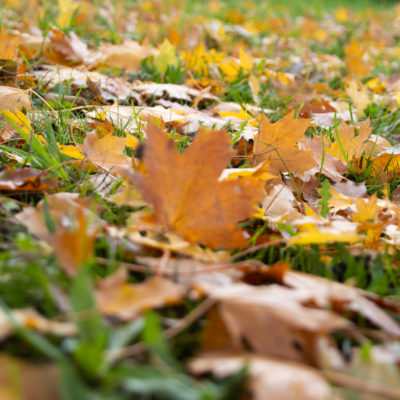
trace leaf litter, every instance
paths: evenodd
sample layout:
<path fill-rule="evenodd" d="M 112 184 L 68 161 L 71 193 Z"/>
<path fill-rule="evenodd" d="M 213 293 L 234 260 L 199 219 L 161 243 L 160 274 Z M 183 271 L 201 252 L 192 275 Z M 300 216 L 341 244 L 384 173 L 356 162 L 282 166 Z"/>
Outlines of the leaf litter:
<path fill-rule="evenodd" d="M 22 14 L 23 0 L 8 1 L 0 33 L 0 228 L 1 242 L 0 275 L 1 295 L 0 336 L 4 347 L 0 363 L 7 372 L 11 366 L 28 377 L 16 390 L 16 377 L 0 376 L 0 392 L 4 398 L 105 399 L 112 392 L 126 398 L 211 398 L 296 399 L 399 398 L 399 279 L 398 246 L 400 238 L 398 131 L 400 80 L 397 71 L 396 35 L 400 11 L 398 7 L 359 12 L 343 7 L 321 17 L 309 11 L 297 19 L 289 9 L 260 11 L 261 4 L 246 2 L 247 14 L 211 0 L 208 12 L 195 16 L 178 7 L 171 13 L 167 2 L 103 3 L 91 14 L 89 1 L 71 1 L 53 8 L 31 3 Z M 56 382 L 45 395 L 37 384 L 49 376 Z M 39 27 L 26 23 L 34 14 L 42 18 Z M 19 290 L 31 297 L 32 305 L 18 298 Z"/>

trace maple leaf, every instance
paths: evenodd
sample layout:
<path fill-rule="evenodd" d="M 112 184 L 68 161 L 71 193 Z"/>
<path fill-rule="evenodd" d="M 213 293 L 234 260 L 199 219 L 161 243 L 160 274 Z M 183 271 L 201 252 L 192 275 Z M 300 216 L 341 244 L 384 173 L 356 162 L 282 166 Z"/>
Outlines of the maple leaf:
<path fill-rule="evenodd" d="M 66 64 L 70 62 L 77 63 L 84 62 L 89 55 L 89 51 L 87 46 L 74 32 L 70 32 L 68 36 L 61 31 L 55 28 L 53 28 L 49 34 L 50 41 L 51 45 L 51 49 L 53 53 L 50 53 L 50 58 L 55 59 L 53 60 L 62 64 Z"/>
<path fill-rule="evenodd" d="M 358 198 L 355 199 L 355 203 L 357 208 L 356 212 L 353 213 L 352 217 L 353 221 L 359 223 L 358 231 L 366 233 L 366 245 L 373 246 L 376 241 L 380 238 L 382 232 L 383 224 L 379 219 L 379 208 L 377 203 L 378 201 L 376 194 L 368 199 Z"/>
<path fill-rule="evenodd" d="M 365 110 L 369 105 L 373 103 L 373 98 L 369 95 L 367 91 L 367 87 L 360 84 L 353 80 L 346 88 L 346 92 L 351 99 L 354 105 L 357 110 L 357 116 L 363 116 Z"/>
<path fill-rule="evenodd" d="M 101 138 L 94 131 L 88 133 L 84 141 L 84 150 L 89 160 L 94 164 L 108 170 L 114 169 L 117 167 L 126 167 L 129 163 L 129 158 L 124 153 L 124 148 L 125 148 L 127 139 L 124 137 L 119 137 L 108 134 Z"/>
<path fill-rule="evenodd" d="M 18 48 L 20 41 L 20 36 L 9 35 L 6 30 L 5 26 L 3 25 L 0 32 L 0 60 L 12 60 L 16 58 L 18 54 Z"/>
<path fill-rule="evenodd" d="M 137 317 L 141 312 L 149 309 L 158 308 L 168 305 L 179 303 L 184 295 L 186 290 L 184 286 L 159 276 L 152 277 L 141 283 L 137 284 L 130 284 L 126 282 L 127 275 L 123 269 L 100 282 L 96 295 L 97 301 L 101 312 L 107 315 L 116 316 L 123 320 L 131 320 Z"/>
<path fill-rule="evenodd" d="M 380 145 L 375 149 L 371 149 L 371 143 L 367 142 L 372 130 L 369 119 L 358 125 L 358 135 L 355 137 L 355 128 L 357 127 L 347 125 L 342 123 L 337 129 L 336 132 L 335 142 L 326 147 L 326 152 L 334 157 L 339 159 L 342 161 L 351 161 L 360 157 L 365 152 L 368 157 L 369 155 L 368 150 L 372 153 L 371 150 L 375 152 L 380 149 Z"/>
<path fill-rule="evenodd" d="M 262 118 L 259 134 L 254 138 L 254 145 L 253 149 L 254 155 L 254 163 L 258 164 L 263 161 L 270 160 L 270 172 L 275 175 L 286 171 L 297 175 L 301 175 L 306 171 L 308 171 L 317 166 L 313 156 L 312 151 L 298 148 L 296 144 L 300 139 L 304 137 L 304 133 L 311 121 L 307 119 L 294 119 L 294 112 L 292 112 L 273 125 L 264 115 Z"/>
<path fill-rule="evenodd" d="M 182 154 L 177 151 L 174 144 L 161 129 L 150 123 L 147 132 L 148 138 L 145 149 L 144 162 L 149 174 L 139 174 L 135 180 L 138 190 L 143 194 L 143 199 L 154 206 L 154 217 L 156 222 L 174 230 L 190 242 L 199 242 L 214 248 L 222 247 L 233 248 L 244 246 L 246 242 L 244 234 L 236 223 L 252 216 L 258 200 L 263 197 L 263 182 L 257 179 L 246 177 L 226 181 L 218 179 L 221 173 L 230 160 L 234 153 L 230 145 L 230 137 L 223 131 L 212 131 L 205 128 L 200 128 L 193 142 L 187 150 Z"/>
<path fill-rule="evenodd" d="M 372 68 L 372 63 L 366 62 L 363 59 L 365 51 L 365 48 L 352 38 L 348 45 L 344 46 L 344 51 L 346 55 L 345 61 L 347 66 L 347 68 L 350 74 L 362 77 L 369 75 Z"/>
<path fill-rule="evenodd" d="M 150 56 L 154 53 L 154 49 L 150 46 L 144 44 L 142 45 L 135 41 L 126 39 L 123 43 L 117 45 L 106 43 L 102 45 L 101 51 L 98 51 L 92 55 L 91 60 L 100 66 L 105 66 L 107 67 L 124 69 L 128 72 L 134 72 L 140 69 L 141 61 L 145 58 Z"/>
<path fill-rule="evenodd" d="M 158 71 L 163 75 L 164 75 L 169 65 L 176 66 L 178 65 L 178 60 L 176 56 L 176 51 L 175 46 L 170 43 L 168 39 L 165 39 L 162 44 L 158 47 L 159 52 L 154 58 L 154 64 Z"/>

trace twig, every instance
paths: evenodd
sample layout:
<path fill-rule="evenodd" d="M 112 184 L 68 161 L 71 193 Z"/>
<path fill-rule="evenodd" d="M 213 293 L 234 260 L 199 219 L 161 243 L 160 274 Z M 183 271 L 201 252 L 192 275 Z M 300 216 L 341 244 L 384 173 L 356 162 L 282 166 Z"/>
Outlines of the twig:
<path fill-rule="evenodd" d="M 362 380 L 337 371 L 322 371 L 325 378 L 337 385 L 345 387 L 365 394 L 378 396 L 385 399 L 392 400 L 400 400 L 400 390 L 375 385 L 369 381 Z"/>
<path fill-rule="evenodd" d="M 119 265 L 128 269 L 135 272 L 150 273 L 156 274 L 160 272 L 159 271 L 158 268 L 154 268 L 136 264 L 124 262 L 123 261 L 115 260 L 114 262 L 118 263 Z M 105 258 L 100 257 L 96 257 L 94 260 L 100 264 L 109 264 L 109 263 L 114 260 L 109 260 Z"/>
<path fill-rule="evenodd" d="M 164 271 L 165 272 L 166 272 L 168 263 L 169 260 L 171 255 L 171 251 L 169 249 L 165 249 L 161 258 L 160 259 L 158 273 L 162 275 Z"/>
<path fill-rule="evenodd" d="M 217 300 L 212 298 L 208 298 L 194 309 L 182 319 L 177 322 L 171 327 L 164 331 L 164 336 L 166 339 L 170 339 L 176 336 L 191 325 L 217 303 Z M 143 342 L 139 342 L 129 346 L 119 349 L 108 350 L 106 354 L 106 358 L 111 363 L 122 359 L 128 357 L 136 356 L 142 353 L 147 350 L 147 345 Z"/>
<path fill-rule="evenodd" d="M 271 241 L 267 242 L 251 247 L 240 252 L 230 257 L 228 260 L 230 262 L 237 260 L 237 259 L 257 251 L 266 247 L 280 245 L 278 244 L 286 243 L 288 239 L 278 239 Z"/>

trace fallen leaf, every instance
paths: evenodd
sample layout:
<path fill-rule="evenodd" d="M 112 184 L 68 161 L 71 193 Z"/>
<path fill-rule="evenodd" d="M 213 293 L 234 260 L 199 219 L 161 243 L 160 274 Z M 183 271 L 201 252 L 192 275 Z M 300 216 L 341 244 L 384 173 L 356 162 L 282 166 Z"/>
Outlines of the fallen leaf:
<path fill-rule="evenodd" d="M 174 144 L 161 129 L 151 124 L 146 132 L 148 137 L 145 149 L 144 162 L 149 174 L 139 174 L 135 180 L 135 185 L 142 194 L 143 199 L 154 206 L 154 216 L 157 223 L 175 231 L 187 240 L 194 243 L 199 242 L 214 248 L 221 247 L 232 248 L 243 247 L 246 243 L 246 238 L 236 223 L 250 217 L 254 212 L 257 201 L 261 199 L 263 183 L 255 179 L 245 177 L 234 180 L 220 181 L 219 177 L 233 155 L 233 151 L 230 146 L 230 137 L 223 131 L 211 131 L 205 128 L 201 128 L 189 148 L 182 154 L 177 151 Z M 207 148 L 207 154 L 203 153 Z"/>
<path fill-rule="evenodd" d="M 154 64 L 158 71 L 163 75 L 166 71 L 169 66 L 174 66 L 175 68 L 178 64 L 178 59 L 176 55 L 176 50 L 174 45 L 170 43 L 169 39 L 165 39 L 162 43 L 158 48 L 158 54 L 154 58 Z"/>
<path fill-rule="evenodd" d="M 333 393 L 331 388 L 327 381 L 323 378 L 317 370 L 311 368 L 298 363 L 283 361 L 276 359 L 250 354 L 241 354 L 207 353 L 194 358 L 189 364 L 190 372 L 197 374 L 202 374 L 212 372 L 217 378 L 225 378 L 237 372 L 243 368 L 247 367 L 250 377 L 247 384 L 253 400 L 265 400 L 267 395 L 269 399 L 278 400 L 299 400 L 303 399 L 314 400 L 329 400 L 333 398 Z"/>
<path fill-rule="evenodd" d="M 298 235 L 292 236 L 288 242 L 289 245 L 299 245 L 320 244 L 324 244 L 336 242 L 353 243 L 358 242 L 362 239 L 357 233 L 353 232 L 345 232 L 338 230 L 330 228 L 319 228 L 321 229 L 314 228 L 316 229 L 309 230 L 305 232 L 300 232 Z"/>
<path fill-rule="evenodd" d="M 343 174 L 348 170 L 348 166 L 342 161 L 336 158 L 329 154 L 325 151 L 325 147 L 330 141 L 323 137 L 314 137 L 313 139 L 307 138 L 301 140 L 301 143 L 304 143 L 306 147 L 312 151 L 314 159 L 319 166 L 320 164 L 320 172 L 334 181 L 340 181 L 344 179 Z"/>
<path fill-rule="evenodd" d="M 131 40 L 125 40 L 124 42 L 118 45 L 112 44 L 102 44 L 101 49 L 96 53 L 91 55 L 91 62 L 100 66 L 123 69 L 128 72 L 135 72 L 140 68 L 142 60 L 154 54 L 154 49 L 148 45 L 142 45 L 135 41 Z"/>
<path fill-rule="evenodd" d="M 183 101 L 191 104 L 197 99 L 204 101 L 211 101 L 215 102 L 218 101 L 218 98 L 206 92 L 207 91 L 202 92 L 199 90 L 183 85 L 174 84 L 168 83 L 169 84 L 153 83 L 143 83 L 141 84 L 137 84 L 133 86 L 133 90 L 139 92 L 147 100 L 151 102 L 158 99 L 164 98 L 172 100 Z"/>
<path fill-rule="evenodd" d="M 24 361 L 4 354 L 0 354 L 0 396 L 2 400 L 61 400 L 62 398 L 59 389 L 59 376 L 56 364 L 31 362 Z"/>
<path fill-rule="evenodd" d="M 72 31 L 67 35 L 61 31 L 55 28 L 50 31 L 49 35 L 51 50 L 56 54 L 56 59 L 60 64 L 77 63 L 83 63 L 90 53 L 86 44 Z"/>
<path fill-rule="evenodd" d="M 46 173 L 38 171 L 31 168 L 7 168 L 0 172 L 0 190 L 3 190 L 17 192 L 27 192 L 48 191 L 55 190 L 57 187 L 56 180 L 46 177 Z"/>
<path fill-rule="evenodd" d="M 123 320 L 131 320 L 135 318 L 144 311 L 151 309 L 164 307 L 165 306 L 179 303 L 183 297 L 186 291 L 183 286 L 161 277 L 156 276 L 148 279 L 142 283 L 136 284 L 132 284 L 126 283 L 126 274 L 121 270 L 115 274 L 100 282 L 96 293 L 96 297 L 99 309 L 105 315 L 117 317 Z"/>
<path fill-rule="evenodd" d="M 367 194 L 367 190 L 366 186 L 364 182 L 358 184 L 352 181 L 348 180 L 343 180 L 332 185 L 332 188 L 342 194 L 351 198 L 356 198 L 363 197 Z"/>
<path fill-rule="evenodd" d="M 307 292 L 309 298 L 314 304 L 323 309 L 331 307 L 338 313 L 345 313 L 349 311 L 357 313 L 370 321 L 378 327 L 395 336 L 400 338 L 400 326 L 398 322 L 387 313 L 382 310 L 378 305 L 382 305 L 381 299 L 376 295 L 358 288 L 336 282 L 320 277 L 300 272 L 288 271 L 283 278 L 283 284 L 288 286 L 296 290 Z M 390 302 L 387 307 L 390 309 Z"/>
<path fill-rule="evenodd" d="M 133 99 L 135 104 L 141 101 L 140 96 L 132 90 L 132 84 L 125 79 L 120 77 L 113 77 L 105 75 L 95 71 L 87 71 L 84 67 L 76 68 L 72 68 L 56 65 L 58 66 L 43 66 L 39 69 L 35 71 L 35 77 L 41 83 L 50 88 L 60 84 L 66 85 L 70 85 L 74 94 L 80 93 L 82 89 L 87 89 L 100 101 L 106 103 L 110 101 L 114 102 L 118 99 L 120 101 L 127 101 Z"/>
<path fill-rule="evenodd" d="M 317 164 L 314 160 L 311 150 L 302 150 L 297 146 L 297 142 L 304 137 L 305 131 L 310 124 L 310 120 L 304 119 L 294 119 L 294 113 L 292 112 L 278 122 L 271 124 L 265 116 L 263 116 L 260 127 L 260 132 L 254 139 L 254 145 L 253 149 L 254 155 L 254 163 L 258 164 L 263 161 L 270 160 L 270 173 L 277 175 L 282 172 L 290 172 L 300 176 L 305 172 L 315 168 Z"/>
<path fill-rule="evenodd" d="M 377 144 L 372 150 L 368 139 L 370 136 L 372 130 L 369 119 L 356 126 L 357 127 L 347 125 L 342 123 L 335 132 L 335 142 L 326 145 L 326 152 L 332 156 L 344 162 L 348 161 L 350 162 L 361 157 L 365 153 L 366 156 L 374 156 L 380 152 L 382 148 Z"/>
<path fill-rule="evenodd" d="M 119 137 L 108 134 L 100 138 L 96 132 L 92 131 L 87 134 L 83 144 L 84 151 L 89 161 L 107 171 L 113 170 L 111 171 L 116 172 L 121 168 L 128 168 L 130 164 L 128 156 L 125 155 L 124 151 L 127 141 L 125 137 Z"/>
<path fill-rule="evenodd" d="M 369 95 L 365 86 L 359 87 L 359 84 L 355 81 L 351 81 L 349 85 L 346 89 L 347 94 L 351 99 L 357 111 L 356 115 L 360 117 L 364 115 L 364 111 L 369 105 L 373 103 L 373 98 Z"/>
<path fill-rule="evenodd" d="M 19 309 L 15 310 L 11 310 L 9 315 L 4 311 L 0 309 L 0 340 L 3 340 L 7 338 L 15 332 L 15 328 L 10 319 L 11 317 L 19 325 L 24 328 L 33 330 L 43 334 L 49 334 L 63 337 L 64 336 L 74 336 L 77 332 L 76 325 L 70 322 L 52 321 L 42 316 L 32 309 Z"/>
<path fill-rule="evenodd" d="M 52 220 L 54 232 L 49 231 L 48 223 L 45 222 L 46 206 L 42 200 L 36 207 L 26 207 L 22 212 L 18 213 L 15 217 L 22 225 L 26 226 L 31 233 L 52 246 L 58 258 L 60 264 L 68 275 L 75 275 L 84 262 L 91 258 L 93 251 L 94 242 L 103 224 L 99 218 L 95 213 L 97 207 L 86 200 L 79 198 L 78 194 L 61 192 L 59 193 L 47 196 L 48 208 L 47 212 L 48 214 L 47 218 Z M 92 206 L 93 210 L 88 207 Z"/>
<path fill-rule="evenodd" d="M 8 110 L 13 111 L 17 110 L 30 109 L 31 107 L 31 102 L 29 92 L 21 89 L 8 86 L 0 86 L 0 110 Z"/>
<path fill-rule="evenodd" d="M 13 60 L 17 57 L 18 53 L 18 49 L 20 41 L 20 35 L 12 35 L 7 33 L 6 26 L 2 25 L 0 33 L 0 60 Z"/>
<path fill-rule="evenodd" d="M 241 283 L 235 283 L 225 287 L 219 287 L 209 282 L 200 282 L 202 289 L 210 296 L 219 301 L 217 308 L 220 316 L 230 334 L 231 348 L 242 351 L 246 342 L 246 349 L 250 349 L 260 355 L 278 357 L 283 359 L 297 361 L 314 365 L 319 363 L 315 345 L 317 338 L 324 336 L 331 332 L 350 327 L 350 322 L 326 309 L 311 308 L 305 305 L 308 297 L 312 294 L 307 294 L 303 291 L 277 285 L 267 285 L 253 286 Z"/>
<path fill-rule="evenodd" d="M 344 51 L 346 55 L 345 61 L 348 69 L 349 73 L 358 77 L 363 77 L 368 76 L 372 68 L 372 63 L 366 61 L 364 58 L 366 50 L 360 43 L 353 38 L 351 38 L 349 43 L 344 46 Z"/>

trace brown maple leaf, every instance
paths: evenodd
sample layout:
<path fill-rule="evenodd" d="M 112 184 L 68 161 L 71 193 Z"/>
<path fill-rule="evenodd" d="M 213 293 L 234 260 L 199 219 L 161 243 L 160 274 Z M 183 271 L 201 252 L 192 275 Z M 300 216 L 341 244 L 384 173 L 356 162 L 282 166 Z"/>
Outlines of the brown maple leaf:
<path fill-rule="evenodd" d="M 263 116 L 260 127 L 260 132 L 254 139 L 254 145 L 253 149 L 254 155 L 253 161 L 255 165 L 266 160 L 270 160 L 270 173 L 277 174 L 287 171 L 300 176 L 306 171 L 309 171 L 317 165 L 310 150 L 305 150 L 301 149 L 297 146 L 297 142 L 304 137 L 304 133 L 312 120 L 306 119 L 294 119 L 294 112 L 292 112 L 280 120 L 272 125 L 267 118 Z"/>
<path fill-rule="evenodd" d="M 212 131 L 202 127 L 198 132 L 193 142 L 182 155 L 176 150 L 175 145 L 160 128 L 150 122 L 146 132 L 148 137 L 145 148 L 144 161 L 148 174 L 138 174 L 135 180 L 138 189 L 143 194 L 143 199 L 154 206 L 154 216 L 155 222 L 172 229 L 188 241 L 201 243 L 214 248 L 236 248 L 246 245 L 246 239 L 241 229 L 237 226 L 237 222 L 247 219 L 254 213 L 256 204 L 263 196 L 263 181 L 250 177 L 242 177 L 237 179 L 219 180 L 220 175 L 229 162 L 234 153 L 230 144 L 230 137 L 223 131 Z"/>

